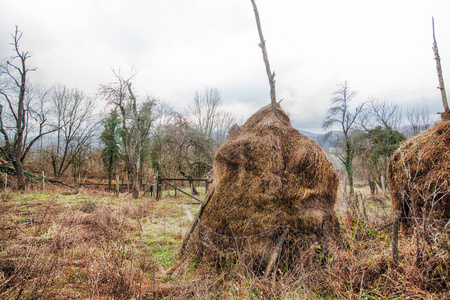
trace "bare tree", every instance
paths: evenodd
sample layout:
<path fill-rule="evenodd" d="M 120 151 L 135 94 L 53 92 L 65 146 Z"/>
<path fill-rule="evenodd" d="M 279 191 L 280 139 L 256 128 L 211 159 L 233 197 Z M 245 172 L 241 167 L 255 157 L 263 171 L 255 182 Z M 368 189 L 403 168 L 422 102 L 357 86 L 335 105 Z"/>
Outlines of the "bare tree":
<path fill-rule="evenodd" d="M 159 133 L 154 142 L 154 147 L 153 160 L 158 162 L 161 173 L 166 175 L 170 174 L 174 175 L 178 173 L 189 180 L 190 185 L 193 194 L 199 194 L 196 190 L 192 179 L 205 175 L 212 167 L 214 153 L 211 139 L 206 139 L 205 135 L 191 125 L 187 118 L 175 113 L 172 121 L 159 128 Z"/>
<path fill-rule="evenodd" d="M 135 199 L 139 197 L 140 183 L 140 173 L 143 161 L 144 150 L 149 143 L 150 135 L 150 130 L 154 124 L 156 118 L 155 113 L 156 100 L 148 97 L 143 103 L 139 104 L 136 96 L 132 88 L 132 82 L 133 76 L 125 78 L 119 73 L 113 71 L 117 81 L 104 85 L 100 85 L 100 92 L 105 99 L 111 104 L 118 108 L 122 121 L 121 128 L 123 155 L 132 178 L 132 194 Z"/>
<path fill-rule="evenodd" d="M 360 123 L 366 130 L 374 127 L 380 125 L 387 129 L 400 130 L 402 123 L 402 114 L 401 110 L 398 105 L 392 102 L 382 101 L 377 98 L 370 98 L 368 101 L 368 109 L 363 112 L 360 116 Z"/>
<path fill-rule="evenodd" d="M 400 109 L 397 104 L 387 101 L 382 101 L 376 98 L 370 98 L 367 103 L 367 108 L 360 113 L 358 118 L 359 124 L 363 128 L 354 133 L 355 151 L 356 156 L 360 159 L 359 163 L 364 168 L 364 175 L 368 170 L 369 183 L 373 182 L 378 184 L 382 188 L 383 184 L 381 178 L 386 178 L 387 166 L 392 155 L 398 147 L 400 142 L 406 138 L 399 132 L 402 124 L 402 114 Z"/>
<path fill-rule="evenodd" d="M 338 157 L 344 165 L 347 173 L 350 187 L 350 195 L 354 195 L 353 180 L 353 161 L 355 153 L 354 141 L 352 137 L 352 132 L 356 124 L 356 120 L 363 110 L 364 104 L 362 104 L 356 107 L 352 113 L 350 105 L 352 100 L 356 95 L 356 91 L 351 91 L 347 82 L 347 81 L 339 85 L 339 89 L 334 92 L 334 96 L 331 100 L 332 105 L 328 110 L 323 126 L 324 129 L 330 129 L 335 125 L 339 127 L 338 132 L 342 134 L 342 138 L 339 139 L 339 143 L 342 151 L 343 152 L 337 155 Z M 327 135 L 329 135 L 334 131 L 329 131 Z"/>
<path fill-rule="evenodd" d="M 204 134 L 206 138 L 211 139 L 212 135 L 218 115 L 218 110 L 222 102 L 221 95 L 218 89 L 214 88 L 207 88 L 202 92 L 196 91 L 194 98 L 193 105 L 189 106 L 189 112 L 188 112 L 191 117 L 193 126 L 203 134 Z"/>
<path fill-rule="evenodd" d="M 228 137 L 228 133 L 233 124 L 235 124 L 235 116 L 230 112 L 221 112 L 217 122 L 216 121 L 214 140 L 215 140 L 217 145 L 219 146 L 223 144 L 226 140 Z"/>
<path fill-rule="evenodd" d="M 61 129 L 57 133 L 56 140 L 50 148 L 50 162 L 52 166 L 54 176 L 57 178 L 61 177 L 65 172 L 74 162 L 91 140 L 98 127 L 99 122 L 94 114 L 95 103 L 93 99 L 88 97 L 78 89 L 69 89 L 64 86 L 58 86 L 54 88 L 53 97 L 53 104 L 56 111 L 56 117 L 57 127 Z"/>
<path fill-rule="evenodd" d="M 12 35 L 13 41 L 12 45 L 14 54 L 6 63 L 0 66 L 0 94 L 2 97 L 2 101 L 0 105 L 0 131 L 4 138 L 5 142 L 5 146 L 2 151 L 7 160 L 11 161 L 14 167 L 17 177 L 19 190 L 24 190 L 26 186 L 25 177 L 23 166 L 26 157 L 34 143 L 44 135 L 59 129 L 57 128 L 49 128 L 47 120 L 47 111 L 45 105 L 48 94 L 45 90 L 37 95 L 33 95 L 32 90 L 28 81 L 28 73 L 37 70 L 28 66 L 28 59 L 32 56 L 28 51 L 22 51 L 19 44 L 23 34 L 16 25 L 14 34 Z M 6 105 L 7 112 L 3 111 Z"/>
<path fill-rule="evenodd" d="M 431 111 L 427 103 L 425 103 L 421 106 L 413 107 L 408 107 L 406 113 L 406 117 L 412 130 L 412 135 L 415 135 L 427 129 L 432 125 L 433 121 L 431 115 Z"/>
<path fill-rule="evenodd" d="M 207 88 L 202 92 L 196 91 L 192 105 L 189 106 L 188 113 L 192 126 L 202 134 L 204 135 L 205 140 L 210 140 L 214 142 L 216 147 L 220 146 L 225 140 L 229 129 L 234 122 L 234 118 L 231 113 L 221 110 L 222 102 L 222 98 L 219 90 L 215 88 Z"/>
<path fill-rule="evenodd" d="M 159 103 L 157 99 L 147 96 L 145 100 L 138 106 L 134 118 L 133 126 L 136 128 L 133 139 L 136 143 L 135 147 L 137 160 L 136 161 L 138 173 L 139 182 L 143 182 L 144 172 L 144 166 L 147 161 L 149 156 L 151 152 L 151 142 L 154 135 L 153 130 L 155 126 L 156 120 L 160 118 L 160 112 L 157 108 Z"/>

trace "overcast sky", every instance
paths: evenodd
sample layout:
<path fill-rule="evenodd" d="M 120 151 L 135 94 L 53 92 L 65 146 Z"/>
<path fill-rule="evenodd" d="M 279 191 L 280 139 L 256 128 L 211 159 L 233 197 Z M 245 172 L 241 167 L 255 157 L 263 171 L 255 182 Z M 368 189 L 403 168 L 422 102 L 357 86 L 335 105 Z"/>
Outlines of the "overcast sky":
<path fill-rule="evenodd" d="M 114 80 L 111 70 L 120 68 L 125 75 L 134 67 L 138 72 L 134 84 L 139 95 L 152 95 L 177 107 L 180 111 L 191 102 L 195 91 L 210 87 L 221 90 L 224 107 L 237 115 L 239 119 L 246 118 L 262 106 L 270 102 L 269 87 L 261 52 L 252 6 L 250 0 L 81 0 L 74 1 L 49 0 L 1 0 L 0 33 L 0 58 L 11 56 L 10 36 L 17 24 L 24 33 L 21 43 L 22 49 L 34 53 L 29 65 L 39 68 L 32 76 L 31 80 L 48 86 L 57 83 L 80 89 L 90 95 L 95 95 L 99 84 Z M 436 35 L 442 61 L 444 80 L 450 83 L 450 0 L 321 0 L 313 1 L 291 0 L 257 0 L 272 70 L 276 72 L 277 99 L 283 99 L 282 107 L 290 116 L 295 128 L 321 133 L 321 124 L 338 83 L 347 80 L 351 88 L 358 92 L 355 103 L 373 97 L 397 103 L 404 107 L 427 101 L 434 111 L 442 111 L 432 44 L 431 16 L 435 18 Z"/>

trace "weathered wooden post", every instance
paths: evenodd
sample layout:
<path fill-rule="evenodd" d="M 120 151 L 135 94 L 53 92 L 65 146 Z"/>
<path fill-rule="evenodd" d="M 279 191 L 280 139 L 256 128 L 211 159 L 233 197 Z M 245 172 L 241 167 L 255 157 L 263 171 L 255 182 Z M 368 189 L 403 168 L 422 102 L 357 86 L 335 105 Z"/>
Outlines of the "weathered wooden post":
<path fill-rule="evenodd" d="M 391 241 L 392 245 L 393 263 L 396 268 L 398 265 L 398 245 L 399 229 L 400 211 L 397 211 L 395 215 L 395 218 L 393 227 L 393 231 Z"/>
<path fill-rule="evenodd" d="M 205 182 L 205 196 L 209 188 L 210 182 L 207 178 Z"/>
<path fill-rule="evenodd" d="M 432 19 L 433 39 L 433 49 L 435 56 L 437 72 L 438 73 L 439 85 L 438 89 L 440 89 L 441 93 L 442 100 L 444 108 L 444 113 L 441 114 L 442 119 L 444 119 L 444 120 L 449 118 L 450 108 L 449 110 L 447 99 L 444 82 L 442 72 L 441 62 L 440 58 L 437 44 L 435 36 L 434 20 L 434 16 Z"/>
<path fill-rule="evenodd" d="M 151 196 L 155 198 L 156 198 L 157 186 L 158 170 L 153 178 L 151 193 Z"/>
<path fill-rule="evenodd" d="M 116 195 L 119 196 L 120 192 L 119 176 L 117 174 L 116 176 Z"/>
<path fill-rule="evenodd" d="M 276 261 L 281 253 L 283 243 L 289 230 L 288 226 L 284 231 L 280 238 L 277 241 L 276 245 L 272 254 L 269 262 L 264 273 L 264 279 L 268 279 L 267 278 L 272 270 L 274 269 Z M 274 276 L 275 276 L 277 271 L 275 268 L 274 272 Z"/>
<path fill-rule="evenodd" d="M 153 184 L 153 196 L 154 196 L 156 200 L 160 200 L 161 196 L 161 180 L 160 180 L 158 171 L 157 171 L 154 177 Z"/>
<path fill-rule="evenodd" d="M 381 179 L 381 184 L 383 193 L 383 197 L 386 197 L 386 191 L 385 184 L 385 180 L 384 176 L 381 176 L 380 181 Z"/>
<path fill-rule="evenodd" d="M 157 192 L 157 195 L 156 197 L 159 201 L 160 200 L 162 196 L 161 181 L 161 180 L 158 176 L 158 188 L 156 192 Z"/>

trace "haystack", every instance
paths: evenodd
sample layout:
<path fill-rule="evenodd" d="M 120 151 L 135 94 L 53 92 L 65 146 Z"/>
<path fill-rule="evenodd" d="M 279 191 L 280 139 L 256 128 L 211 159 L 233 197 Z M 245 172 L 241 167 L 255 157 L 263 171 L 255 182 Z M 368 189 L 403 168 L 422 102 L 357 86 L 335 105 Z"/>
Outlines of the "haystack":
<path fill-rule="evenodd" d="M 262 269 L 268 263 L 272 250 L 281 236 L 284 240 L 283 251 L 294 244 L 306 249 L 316 242 L 323 244 L 324 236 L 332 237 L 339 225 L 334 210 L 337 195 L 338 181 L 337 173 L 324 151 L 311 139 L 293 128 L 288 117 L 278 104 L 276 117 L 272 112 L 270 105 L 264 107 L 249 118 L 245 124 L 240 127 L 235 125 L 230 129 L 229 138 L 216 153 L 214 161 L 214 173 L 215 179 L 206 196 L 207 201 L 202 208 L 198 218 L 185 242 L 184 252 L 193 252 L 204 259 L 212 250 L 223 255 L 224 251 L 239 253 L 248 252 Z M 290 256 L 292 264 L 292 258 L 302 259 L 298 252 Z"/>
<path fill-rule="evenodd" d="M 404 225 L 414 223 L 405 219 L 411 217 L 435 219 L 446 221 L 450 218 L 450 192 L 449 188 L 450 176 L 450 120 L 444 120 L 434 126 L 403 143 L 393 156 L 390 161 L 388 168 L 388 175 L 390 192 L 392 197 L 393 208 L 401 213 Z"/>

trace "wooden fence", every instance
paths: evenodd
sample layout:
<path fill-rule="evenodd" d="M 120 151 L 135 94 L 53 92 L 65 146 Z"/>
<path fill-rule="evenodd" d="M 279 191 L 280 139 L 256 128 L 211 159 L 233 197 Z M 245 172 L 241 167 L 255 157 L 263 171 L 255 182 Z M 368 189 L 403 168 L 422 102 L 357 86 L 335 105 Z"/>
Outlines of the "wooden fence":
<path fill-rule="evenodd" d="M 149 184 L 142 184 L 141 187 L 143 190 L 149 193 L 158 200 L 160 200 L 162 196 L 162 185 L 165 184 L 170 187 L 179 192 L 195 200 L 199 204 L 204 202 L 195 196 L 188 193 L 174 184 L 174 182 L 184 182 L 188 181 L 191 185 L 195 182 L 204 182 L 205 186 L 205 193 L 209 187 L 212 182 L 207 179 L 191 179 L 169 178 L 163 178 L 155 177 L 153 182 Z M 93 189 L 101 189 L 107 191 L 113 191 L 126 192 L 131 190 L 131 184 L 113 184 L 91 183 L 81 183 L 78 185 Z"/>
<path fill-rule="evenodd" d="M 207 179 L 190 179 L 168 178 L 163 178 L 155 177 L 153 182 L 153 186 L 150 190 L 152 191 L 152 195 L 158 200 L 161 199 L 162 195 L 162 184 L 165 184 L 170 187 L 177 191 L 178 191 L 195 200 L 199 204 L 203 203 L 203 201 L 179 188 L 174 184 L 171 183 L 174 182 L 179 182 L 188 181 L 191 185 L 195 182 L 204 182 L 205 184 L 205 194 L 209 187 L 209 186 L 212 182 Z"/>
<path fill-rule="evenodd" d="M 83 186 L 92 189 L 92 188 L 105 190 L 106 191 L 117 191 L 118 188 L 120 192 L 126 192 L 131 190 L 132 186 L 131 184 L 108 184 L 90 183 L 79 183 L 80 186 Z M 141 187 L 144 191 L 145 190 L 147 189 L 148 185 L 142 183 Z"/>

